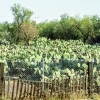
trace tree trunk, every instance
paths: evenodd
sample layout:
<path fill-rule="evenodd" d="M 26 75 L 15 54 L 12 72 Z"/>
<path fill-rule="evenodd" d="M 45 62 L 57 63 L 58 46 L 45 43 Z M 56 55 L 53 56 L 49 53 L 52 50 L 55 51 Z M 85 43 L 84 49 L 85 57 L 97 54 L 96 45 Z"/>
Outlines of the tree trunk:
<path fill-rule="evenodd" d="M 29 39 L 26 39 L 26 43 L 29 47 L 30 43 L 29 45 Z"/>

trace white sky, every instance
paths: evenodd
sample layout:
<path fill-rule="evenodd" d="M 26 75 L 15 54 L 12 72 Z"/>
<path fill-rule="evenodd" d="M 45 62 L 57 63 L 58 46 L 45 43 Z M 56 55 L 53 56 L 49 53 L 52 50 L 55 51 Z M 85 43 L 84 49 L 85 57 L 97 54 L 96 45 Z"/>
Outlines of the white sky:
<path fill-rule="evenodd" d="M 41 22 L 46 20 L 46 19 L 50 21 L 51 20 L 55 19 L 59 19 L 62 14 L 66 13 L 71 16 L 75 16 L 77 13 L 81 18 L 81 16 L 86 15 L 96 15 L 94 14 L 100 15 L 100 0 L 0 0 L 0 22 L 6 22 L 4 21 L 13 22 L 13 16 L 11 10 L 10 11 L 11 5 L 12 7 L 14 3 L 21 4 L 21 6 L 25 7 L 31 10 L 35 13 L 32 17 L 32 19 L 38 21 L 36 22 Z M 37 17 L 39 18 L 36 18 Z"/>

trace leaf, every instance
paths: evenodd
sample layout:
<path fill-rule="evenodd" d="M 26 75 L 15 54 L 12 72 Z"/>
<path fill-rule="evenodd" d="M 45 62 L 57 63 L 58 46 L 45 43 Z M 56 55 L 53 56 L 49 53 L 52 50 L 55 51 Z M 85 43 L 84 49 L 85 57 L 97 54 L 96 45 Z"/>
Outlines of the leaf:
<path fill-rule="evenodd" d="M 77 66 L 80 67 L 80 63 L 78 63 Z"/>
<path fill-rule="evenodd" d="M 88 67 L 89 66 L 85 63 L 83 63 L 82 66 L 84 69 L 87 69 Z"/>

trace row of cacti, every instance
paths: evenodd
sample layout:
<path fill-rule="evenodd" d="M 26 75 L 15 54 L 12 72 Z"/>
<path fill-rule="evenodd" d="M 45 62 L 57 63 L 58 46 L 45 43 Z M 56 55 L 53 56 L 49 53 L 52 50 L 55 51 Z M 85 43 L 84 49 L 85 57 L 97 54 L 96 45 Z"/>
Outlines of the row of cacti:
<path fill-rule="evenodd" d="M 83 73 L 84 69 L 87 70 L 88 67 L 86 63 L 88 61 L 92 61 L 94 62 L 94 66 L 98 69 L 96 70 L 100 70 L 100 61 L 99 63 L 100 55 L 100 46 L 95 45 L 91 45 L 85 44 L 82 42 L 78 40 L 77 41 L 69 40 L 71 41 L 59 40 L 55 40 L 55 41 L 45 38 L 35 38 L 34 40 L 30 42 L 30 46 L 25 46 L 12 44 L 10 45 L 7 41 L 3 41 L 4 43 L 0 45 L 0 53 L 1 51 L 0 60 L 2 62 L 4 62 L 6 67 L 5 68 L 7 72 L 10 70 L 7 64 L 6 65 L 6 61 L 11 60 L 11 62 L 17 61 L 15 62 L 23 61 L 27 63 L 27 65 L 26 67 L 30 66 L 34 69 L 34 73 L 37 75 L 41 75 L 43 74 L 42 67 L 43 67 L 41 61 L 43 58 L 44 60 L 44 75 L 45 73 L 47 77 L 53 77 L 53 78 L 61 76 L 66 75 L 67 72 L 71 77 L 72 73 L 70 72 L 65 71 L 68 70 L 70 71 L 72 68 L 76 74 L 76 72 L 79 74 Z M 22 69 L 24 69 L 23 67 Z"/>

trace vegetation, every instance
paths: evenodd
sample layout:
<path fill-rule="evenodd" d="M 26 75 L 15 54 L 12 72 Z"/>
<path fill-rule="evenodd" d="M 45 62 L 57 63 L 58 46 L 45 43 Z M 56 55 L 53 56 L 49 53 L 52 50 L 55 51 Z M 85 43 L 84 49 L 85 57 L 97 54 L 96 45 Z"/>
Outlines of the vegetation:
<path fill-rule="evenodd" d="M 68 94 L 66 98 L 63 99 L 65 100 L 71 99 L 74 100 L 78 100 L 76 99 L 85 100 L 83 99 L 94 100 L 92 99 L 100 100 L 100 95 L 98 94 L 94 94 L 90 97 L 83 97 L 81 94 L 81 97 L 79 93 L 76 94 L 74 93 L 71 94 Z M 46 100 L 62 100 L 62 99 L 57 97 L 58 96 L 53 96 L 51 97 L 50 97 Z M 0 100 L 12 100 L 10 99 L 5 98 L 7 99 L 4 98 L 0 98 Z M 39 100 L 45 100 L 41 98 L 40 98 Z M 27 100 L 29 100 L 28 98 Z"/>
<path fill-rule="evenodd" d="M 33 39 L 37 34 L 38 33 L 36 27 L 33 26 L 31 21 L 31 23 L 27 23 L 25 22 L 21 24 L 20 29 L 19 35 L 21 39 L 25 41 L 26 45 L 29 45 L 29 41 Z"/>
<path fill-rule="evenodd" d="M 42 22 L 38 24 L 35 21 L 31 20 L 31 16 L 34 14 L 33 11 L 30 10 L 24 7 L 23 7 L 19 4 L 14 4 L 11 8 L 12 13 L 14 17 L 14 19 L 13 23 L 3 22 L 5 23 L 0 23 L 0 35 L 1 39 L 2 37 L 11 43 L 16 43 L 16 44 L 24 42 L 24 44 L 29 45 L 29 41 L 34 38 L 37 34 L 41 37 L 46 37 L 54 40 L 56 39 L 73 40 L 80 40 L 84 42 L 85 43 L 93 44 L 96 43 L 100 43 L 100 17 L 97 15 L 92 15 L 90 16 L 86 15 L 82 18 L 77 15 L 73 17 L 72 17 L 67 14 L 65 14 L 61 15 L 60 20 L 53 20 L 49 22 L 47 21 Z"/>
<path fill-rule="evenodd" d="M 81 75 L 79 74 L 84 74 L 85 71 L 87 71 L 87 62 L 93 62 L 93 75 L 99 87 L 100 85 L 100 18 L 98 15 L 88 16 L 85 15 L 82 19 L 78 16 L 76 16 L 72 17 L 66 14 L 61 15 L 60 20 L 53 20 L 49 22 L 47 21 L 42 22 L 38 24 L 35 21 L 31 20 L 31 16 L 33 15 L 33 11 L 21 6 L 20 4 L 14 4 L 11 8 L 14 17 L 14 21 L 11 23 L 5 22 L 0 24 L 0 62 L 4 62 L 5 66 L 5 72 L 10 74 L 12 69 L 12 71 L 13 71 L 17 69 L 21 66 L 22 67 L 20 71 L 24 72 L 23 73 L 27 70 L 29 70 L 31 76 L 30 79 L 32 79 L 32 77 L 40 76 L 38 79 L 42 81 L 43 77 L 43 66 L 44 68 L 44 74 L 45 74 L 44 78 L 51 78 L 62 77 L 67 74 L 72 77 L 76 75 L 74 74 Z M 93 95 L 93 98 L 99 98 L 99 96 Z M 13 70 L 10 65 L 10 67 L 9 68 L 9 63 L 13 65 Z M 51 98 L 50 100 L 55 100 L 55 98 Z M 96 45 L 91 45 L 91 44 L 95 44 Z"/>
<path fill-rule="evenodd" d="M 91 45 L 85 44 L 81 41 L 77 40 L 78 41 L 71 40 L 67 41 L 63 40 L 52 40 L 45 38 L 41 38 L 37 37 L 32 41 L 30 42 L 30 46 L 14 45 L 16 44 L 9 45 L 9 42 L 5 43 L 5 42 L 3 43 L 7 45 L 0 45 L 1 54 L 0 57 L 0 61 L 5 63 L 5 72 L 10 73 L 10 68 L 7 64 L 8 61 L 11 61 L 14 67 L 12 68 L 17 69 L 21 66 L 22 69 L 20 70 L 27 70 L 25 69 L 35 72 L 31 74 L 31 78 L 32 78 L 34 74 L 36 78 L 36 76 L 42 76 L 43 74 L 43 61 L 41 60 L 44 60 L 44 69 L 45 77 L 53 77 L 51 78 L 60 77 L 67 74 L 66 73 L 68 73 L 68 75 L 73 76 L 75 75 L 75 73 L 78 75 L 82 74 L 84 70 L 87 70 L 87 61 L 94 61 L 94 69 L 95 67 L 94 73 L 96 78 L 99 73 L 100 67 L 100 55 L 99 50 L 100 52 L 100 46 L 96 45 Z M 71 74 L 71 72 L 74 72 L 74 74 Z"/>
<path fill-rule="evenodd" d="M 89 43 L 94 44 L 92 43 L 100 42 L 99 40 L 100 34 L 99 28 L 100 17 L 96 15 L 92 16 L 85 16 L 82 18 L 78 17 L 80 16 L 71 17 L 66 14 L 62 15 L 61 14 L 61 18 L 60 21 L 55 20 L 48 22 L 48 21 L 41 23 L 38 25 L 39 29 L 40 36 L 42 36 L 52 39 L 58 39 L 71 40 L 69 39 L 76 40 L 81 40 L 85 43 Z"/>
<path fill-rule="evenodd" d="M 75 40 L 70 40 L 68 41 L 56 39 L 57 40 L 51 40 L 43 37 L 41 38 L 37 37 L 32 40 L 34 41 L 30 41 L 30 46 L 20 45 L 14 45 L 16 44 L 9 45 L 11 44 L 7 41 L 1 40 L 2 45 L 1 43 L 0 47 L 1 53 L 1 57 L 0 59 L 4 60 L 7 59 L 12 60 L 16 60 L 20 59 L 19 60 L 23 59 L 25 60 L 29 60 L 29 57 L 30 59 L 31 62 L 33 58 L 40 60 L 42 60 L 37 58 L 38 54 L 39 55 L 41 59 L 43 57 L 47 57 L 49 58 L 53 56 L 56 58 L 61 58 L 62 54 L 64 58 L 77 60 L 80 59 L 89 60 L 87 61 L 98 60 L 99 62 L 100 56 L 100 47 L 97 43 L 97 45 L 93 45 L 85 44 L 81 41 L 79 40 L 73 41 Z M 30 57 L 32 57 L 31 59 Z"/>
<path fill-rule="evenodd" d="M 92 61 L 96 62 L 95 64 L 97 67 L 97 63 L 99 63 L 100 57 L 100 48 L 99 44 L 100 40 L 100 18 L 98 15 L 90 16 L 85 16 L 82 18 L 78 17 L 80 16 L 70 17 L 69 15 L 65 14 L 61 15 L 61 19 L 59 21 L 57 20 L 53 20 L 49 22 L 48 21 L 42 22 L 38 24 L 34 21 L 31 20 L 31 16 L 34 15 L 32 11 L 24 7 L 23 7 L 19 4 L 14 4 L 11 8 L 12 14 L 13 12 L 14 19 L 13 23 L 3 22 L 5 23 L 0 23 L 0 44 L 1 42 L 0 49 L 1 53 L 0 57 L 0 61 L 4 61 L 4 62 L 9 60 L 14 61 L 23 61 L 23 60 L 28 63 L 34 62 L 35 63 L 35 67 L 33 68 L 37 71 L 35 72 L 41 73 L 41 67 L 39 68 L 38 64 L 41 60 L 43 57 L 46 63 L 45 69 L 46 69 L 47 76 L 49 76 L 51 71 L 49 70 L 53 69 L 54 73 L 52 73 L 52 76 L 55 76 L 55 72 L 56 70 L 59 74 L 59 69 L 61 69 L 61 65 L 56 65 L 62 63 L 61 61 L 62 61 L 68 65 L 62 69 L 71 68 L 70 67 L 78 69 L 81 65 L 77 60 Z M 51 63 L 54 59 L 55 65 L 51 65 L 53 64 Z M 91 44 L 97 43 L 98 41 L 98 44 L 92 46 Z M 85 66 L 86 68 L 86 64 L 82 64 L 83 68 Z M 96 70 L 98 70 L 99 66 L 98 66 Z M 71 59 L 70 60 L 70 61 L 67 60 Z"/>
<path fill-rule="evenodd" d="M 16 44 L 23 42 L 25 43 L 23 44 L 29 45 L 29 41 L 35 37 L 35 36 L 38 32 L 36 26 L 35 21 L 32 21 L 31 18 L 32 14 L 33 16 L 33 12 L 30 10 L 24 7 L 23 7 L 19 4 L 14 4 L 11 8 L 12 13 L 14 17 L 14 19 L 13 23 L 11 23 L 5 22 L 0 24 L 0 36 L 2 40 L 2 37 L 11 43 L 18 43 Z"/>

